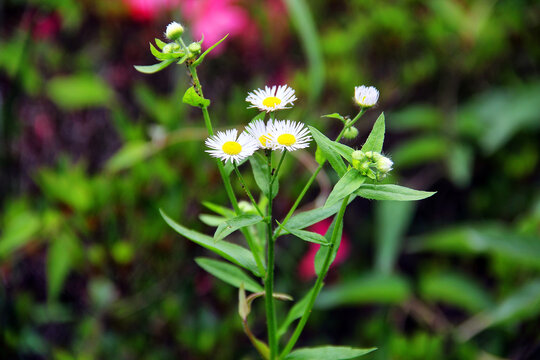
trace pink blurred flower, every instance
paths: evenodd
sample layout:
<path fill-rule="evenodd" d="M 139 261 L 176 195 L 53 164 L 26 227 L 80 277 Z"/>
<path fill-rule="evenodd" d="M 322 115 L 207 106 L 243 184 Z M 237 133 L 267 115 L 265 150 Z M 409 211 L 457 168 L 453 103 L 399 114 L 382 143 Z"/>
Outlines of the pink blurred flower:
<path fill-rule="evenodd" d="M 190 29 L 195 40 L 199 40 L 204 33 L 204 39 L 203 46 L 207 48 L 217 42 L 227 34 L 231 37 L 242 37 L 248 40 L 256 36 L 256 25 L 250 20 L 247 11 L 236 4 L 236 0 L 185 0 L 181 2 L 182 13 L 184 17 L 190 24 Z M 216 55 L 224 50 L 224 46 L 218 46 L 211 54 Z"/>
<path fill-rule="evenodd" d="M 316 276 L 314 264 L 315 257 L 321 245 L 310 243 L 310 246 L 307 252 L 301 260 L 298 267 L 299 276 L 304 280 L 308 280 L 315 276 Z M 339 264 L 344 262 L 348 256 L 350 251 L 350 241 L 348 236 L 344 231 L 341 239 L 341 243 L 332 266 Z M 330 217 L 313 225 L 308 229 L 311 231 L 320 234 L 324 236 L 331 224 Z"/>
<path fill-rule="evenodd" d="M 142 21 L 150 21 L 155 19 L 160 13 L 173 8 L 179 4 L 180 0 L 122 0 L 127 7 L 130 14 L 135 20 Z"/>
<path fill-rule="evenodd" d="M 41 18 L 37 19 L 33 28 L 32 35 L 35 40 L 45 40 L 53 37 L 57 34 L 60 29 L 61 25 L 61 19 L 59 15 L 54 13 Z"/>

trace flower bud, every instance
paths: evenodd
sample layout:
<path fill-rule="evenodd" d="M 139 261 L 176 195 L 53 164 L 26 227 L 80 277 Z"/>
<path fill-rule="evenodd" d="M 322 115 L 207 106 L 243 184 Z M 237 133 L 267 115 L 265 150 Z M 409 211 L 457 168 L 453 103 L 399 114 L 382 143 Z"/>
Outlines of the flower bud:
<path fill-rule="evenodd" d="M 199 43 L 195 42 L 189 44 L 188 49 L 190 52 L 196 55 L 198 55 L 201 51 L 201 45 Z"/>
<path fill-rule="evenodd" d="M 363 86 L 355 87 L 355 93 L 354 98 L 356 103 L 361 107 L 369 107 L 373 106 L 377 103 L 379 96 L 379 92 L 376 88 L 372 86 L 368 87 L 361 85 Z"/>
<path fill-rule="evenodd" d="M 351 155 L 352 159 L 352 166 L 359 171 L 362 165 L 365 161 L 366 158 L 365 153 L 359 150 L 355 150 Z"/>
<path fill-rule="evenodd" d="M 243 200 L 238 202 L 239 209 L 244 213 L 246 214 L 249 213 L 253 213 L 256 211 L 254 207 L 250 202 L 244 201 Z"/>
<path fill-rule="evenodd" d="M 167 38 L 174 41 L 180 38 L 184 31 L 184 29 L 182 25 L 177 22 L 172 22 L 167 26 L 165 34 Z"/>
<path fill-rule="evenodd" d="M 393 162 L 387 157 L 380 155 L 379 159 L 377 160 L 376 165 L 378 171 L 385 175 L 390 171 L 392 170 Z"/>
<path fill-rule="evenodd" d="M 347 139 L 353 139 L 357 137 L 358 133 L 358 129 L 352 126 L 349 127 L 345 129 L 347 130 L 344 131 L 343 136 Z"/>
<path fill-rule="evenodd" d="M 180 45 L 176 43 L 168 43 L 162 48 L 163 53 L 169 53 L 178 52 L 180 49 Z"/>

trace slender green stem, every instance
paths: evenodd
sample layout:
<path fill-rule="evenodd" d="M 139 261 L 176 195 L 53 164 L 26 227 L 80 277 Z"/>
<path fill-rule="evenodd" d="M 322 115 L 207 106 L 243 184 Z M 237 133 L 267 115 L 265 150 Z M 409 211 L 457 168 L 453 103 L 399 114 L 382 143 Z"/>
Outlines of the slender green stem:
<path fill-rule="evenodd" d="M 287 151 L 285 150 L 284 150 L 280 159 L 277 167 L 274 173 L 271 181 L 271 185 L 273 185 L 273 184 L 277 178 L 282 164 L 286 155 Z"/>
<path fill-rule="evenodd" d="M 218 169 L 222 178 L 225 189 L 228 197 L 234 210 L 236 215 L 240 215 L 241 211 L 238 205 L 238 202 L 231 185 L 230 179 L 224 168 L 223 163 L 218 160 L 217 163 Z M 266 271 L 253 237 L 249 230 L 246 228 L 242 228 L 241 231 L 245 237 L 249 247 L 253 255 L 262 278 L 266 276 Z M 193 66 L 187 66 L 193 79 L 194 86 L 200 96 L 204 98 L 202 87 L 196 70 Z M 214 134 L 207 106 L 202 106 L 201 108 L 206 127 L 209 135 L 213 135 Z"/>
<path fill-rule="evenodd" d="M 245 183 L 241 174 L 237 167 L 236 163 L 233 163 L 235 171 L 242 186 L 253 205 L 261 217 L 263 218 L 265 217 L 261 210 L 259 208 L 249 189 Z"/>
<path fill-rule="evenodd" d="M 336 221 L 334 226 L 330 243 L 320 274 L 318 276 L 309 300 L 308 304 L 289 341 L 280 355 L 280 359 L 284 358 L 293 348 L 301 333 L 310 315 L 316 299 L 322 288 L 324 279 L 330 267 L 332 260 L 332 256 L 334 248 L 336 245 L 337 239 L 344 215 L 349 200 L 350 194 L 344 198 L 337 216 Z"/>
<path fill-rule="evenodd" d="M 270 360 L 274 360 L 278 354 L 277 333 L 275 306 L 273 294 L 274 278 L 274 247 L 275 243 L 272 234 L 272 169 L 272 152 L 266 149 L 266 153 L 268 161 L 268 206 L 267 215 L 270 220 L 267 225 L 267 231 L 266 235 L 267 245 L 267 270 L 265 282 L 265 303 L 267 320 L 268 342 L 270 350 Z"/>

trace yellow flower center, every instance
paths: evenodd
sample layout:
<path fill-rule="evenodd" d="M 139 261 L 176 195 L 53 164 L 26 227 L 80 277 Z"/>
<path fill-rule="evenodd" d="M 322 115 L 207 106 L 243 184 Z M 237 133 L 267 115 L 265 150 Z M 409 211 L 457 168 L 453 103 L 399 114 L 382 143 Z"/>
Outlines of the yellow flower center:
<path fill-rule="evenodd" d="M 240 153 L 242 149 L 242 146 L 237 142 L 231 141 L 227 141 L 229 142 L 224 143 L 222 147 L 222 149 L 226 154 L 231 155 L 236 155 Z"/>
<path fill-rule="evenodd" d="M 280 145 L 289 146 L 290 146 L 296 143 L 296 139 L 294 135 L 290 134 L 283 134 L 279 136 L 277 140 Z"/>
<path fill-rule="evenodd" d="M 267 142 L 269 139 L 270 138 L 266 135 L 263 135 L 259 137 L 259 140 L 262 145 L 262 146 L 266 147 L 267 146 Z"/>
<path fill-rule="evenodd" d="M 263 100 L 262 104 L 267 107 L 271 107 L 274 108 L 278 105 L 281 104 L 281 99 L 271 96 L 273 97 L 268 97 Z"/>

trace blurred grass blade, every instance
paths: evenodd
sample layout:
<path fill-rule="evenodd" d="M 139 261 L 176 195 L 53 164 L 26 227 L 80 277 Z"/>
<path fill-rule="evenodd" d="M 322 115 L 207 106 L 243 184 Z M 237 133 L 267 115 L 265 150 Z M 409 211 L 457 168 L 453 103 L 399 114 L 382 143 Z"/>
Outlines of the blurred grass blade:
<path fill-rule="evenodd" d="M 322 347 L 306 348 L 301 348 L 292 352 L 284 358 L 287 360 L 339 360 L 354 359 L 358 357 L 369 353 L 376 350 L 376 348 L 361 349 L 344 346 L 320 346 Z"/>

